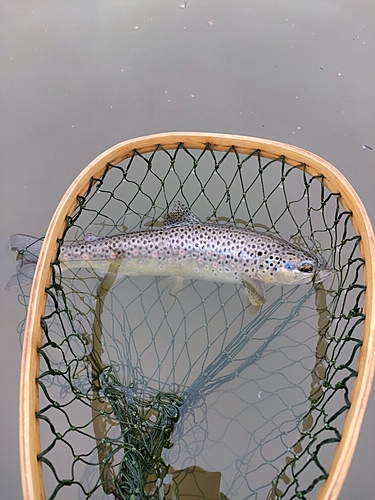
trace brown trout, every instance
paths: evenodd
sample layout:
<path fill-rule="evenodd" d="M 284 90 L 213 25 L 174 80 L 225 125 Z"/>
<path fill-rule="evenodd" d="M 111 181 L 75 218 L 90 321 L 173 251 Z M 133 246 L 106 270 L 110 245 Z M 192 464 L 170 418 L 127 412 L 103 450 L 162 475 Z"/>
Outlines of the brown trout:
<path fill-rule="evenodd" d="M 240 284 L 246 291 L 251 304 L 258 306 L 265 302 L 264 284 L 290 285 L 321 281 L 327 277 L 330 271 L 325 261 L 309 251 L 270 234 L 235 226 L 202 222 L 196 215 L 178 200 L 164 219 L 163 227 L 149 229 L 106 237 L 99 237 L 89 234 L 83 242 L 60 246 L 59 260 L 62 266 L 73 268 L 90 267 L 102 275 L 108 271 L 109 263 L 116 264 L 116 270 L 119 276 L 130 276 L 143 275 L 173 277 L 181 284 L 174 289 L 180 288 L 183 279 L 200 279 L 223 283 Z M 20 285 L 31 283 L 42 241 L 25 235 L 14 235 L 12 239 L 12 250 L 18 251 L 18 259 L 24 262 L 8 282 L 7 289 Z"/>

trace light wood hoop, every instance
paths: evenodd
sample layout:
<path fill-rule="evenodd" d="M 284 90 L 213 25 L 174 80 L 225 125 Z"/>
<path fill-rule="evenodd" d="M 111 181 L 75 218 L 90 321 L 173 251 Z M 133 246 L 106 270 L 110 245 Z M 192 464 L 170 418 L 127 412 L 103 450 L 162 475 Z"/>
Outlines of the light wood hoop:
<path fill-rule="evenodd" d="M 102 176 L 108 162 L 116 164 L 131 156 L 135 148 L 141 153 L 151 152 L 158 144 L 167 149 L 175 149 L 181 142 L 189 149 L 203 150 L 208 142 L 215 151 L 225 151 L 234 145 L 239 153 L 248 154 L 259 148 L 262 156 L 273 160 L 283 154 L 288 165 L 295 166 L 305 162 L 307 172 L 312 175 L 323 174 L 325 186 L 332 192 L 342 193 L 340 201 L 346 210 L 350 210 L 353 215 L 351 220 L 355 230 L 361 237 L 360 247 L 362 255 L 366 261 L 364 268 L 364 282 L 367 287 L 364 306 L 366 317 L 363 327 L 363 345 L 360 350 L 358 362 L 358 374 L 351 395 L 351 407 L 347 413 L 342 432 L 342 439 L 338 446 L 330 469 L 328 478 L 319 491 L 317 496 L 318 500 L 337 500 L 352 459 L 372 384 L 375 363 L 374 354 L 375 312 L 374 292 L 375 282 L 375 242 L 373 230 L 364 206 L 357 194 L 343 175 L 329 163 L 314 154 L 294 146 L 273 141 L 244 136 L 209 133 L 176 132 L 151 135 L 125 141 L 112 147 L 93 160 L 77 177 L 66 192 L 53 215 L 41 250 L 31 291 L 24 338 L 22 358 L 20 388 L 20 454 L 23 495 L 25 500 L 41 500 L 45 498 L 41 463 L 36 459 L 40 449 L 39 423 L 35 413 L 38 409 L 38 388 L 36 381 L 39 371 L 39 358 L 37 350 L 42 340 L 42 332 L 39 319 L 44 315 L 46 304 L 46 296 L 45 289 L 50 281 L 50 263 L 54 260 L 57 249 L 57 239 L 62 236 L 65 226 L 65 217 L 73 212 L 77 203 L 77 196 L 86 194 L 90 178 Z"/>

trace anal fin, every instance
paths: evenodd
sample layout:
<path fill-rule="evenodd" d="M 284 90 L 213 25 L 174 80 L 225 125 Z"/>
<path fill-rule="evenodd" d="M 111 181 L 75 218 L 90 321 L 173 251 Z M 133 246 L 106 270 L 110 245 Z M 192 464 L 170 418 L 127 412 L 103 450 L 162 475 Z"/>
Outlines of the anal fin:
<path fill-rule="evenodd" d="M 169 293 L 169 295 L 167 305 L 167 309 L 169 310 L 173 305 L 176 300 L 177 296 L 181 290 L 183 285 L 183 278 L 176 276 L 172 276 L 167 278 L 166 277 L 167 286 L 166 284 L 166 289 Z"/>

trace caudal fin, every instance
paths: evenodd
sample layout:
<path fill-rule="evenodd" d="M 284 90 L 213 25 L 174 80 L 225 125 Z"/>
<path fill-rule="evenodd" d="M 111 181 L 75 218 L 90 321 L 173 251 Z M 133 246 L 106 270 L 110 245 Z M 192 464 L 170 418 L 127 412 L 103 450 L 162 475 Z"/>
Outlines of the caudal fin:
<path fill-rule="evenodd" d="M 21 266 L 17 266 L 17 273 L 11 276 L 5 288 L 6 290 L 10 290 L 12 288 L 18 287 L 22 287 L 28 285 L 32 283 L 35 272 L 36 267 L 36 263 L 29 263 Z"/>
<path fill-rule="evenodd" d="M 18 234 L 11 236 L 11 250 L 17 252 L 16 260 L 20 261 L 17 267 L 15 275 L 11 276 L 5 288 L 7 290 L 12 288 L 31 284 L 35 271 L 36 265 L 43 241 L 42 239 L 26 235 Z"/>

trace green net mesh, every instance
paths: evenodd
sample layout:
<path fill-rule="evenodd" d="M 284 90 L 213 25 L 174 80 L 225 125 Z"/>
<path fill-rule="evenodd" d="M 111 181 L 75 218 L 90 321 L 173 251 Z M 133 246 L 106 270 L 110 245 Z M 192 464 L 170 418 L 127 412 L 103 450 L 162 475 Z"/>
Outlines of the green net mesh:
<path fill-rule="evenodd" d="M 239 286 L 187 279 L 171 305 L 167 280 L 143 276 L 119 279 L 113 274 L 99 276 L 89 268 L 61 272 L 58 256 L 52 266 L 52 280 L 48 290 L 48 304 L 42 323 L 41 370 L 37 380 L 40 390 L 38 417 L 41 425 L 43 470 L 47 498 L 134 499 L 312 499 L 327 476 L 346 413 L 361 339 L 362 307 L 364 290 L 359 240 L 351 226 L 351 214 L 340 206 L 340 193 L 331 193 L 324 187 L 322 176 L 310 177 L 303 166 L 289 167 L 282 157 L 272 161 L 264 159 L 258 150 L 249 155 L 239 154 L 234 146 L 225 152 L 214 152 L 209 143 L 203 151 L 189 150 L 182 144 L 170 152 L 159 146 L 148 155 L 137 152 L 117 166 L 109 165 L 102 178 L 93 180 L 71 216 L 66 217 L 66 232 L 59 244 L 80 241 L 88 232 L 104 236 L 161 225 L 163 217 L 176 199 L 186 203 L 202 220 L 250 227 L 273 233 L 323 255 L 335 271 L 321 285 L 269 286 L 266 290 L 267 301 L 257 314 L 251 314 Z M 26 291 L 21 300 L 27 305 Z"/>

